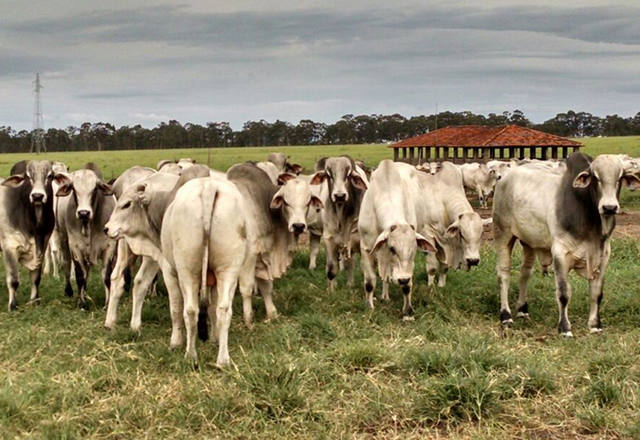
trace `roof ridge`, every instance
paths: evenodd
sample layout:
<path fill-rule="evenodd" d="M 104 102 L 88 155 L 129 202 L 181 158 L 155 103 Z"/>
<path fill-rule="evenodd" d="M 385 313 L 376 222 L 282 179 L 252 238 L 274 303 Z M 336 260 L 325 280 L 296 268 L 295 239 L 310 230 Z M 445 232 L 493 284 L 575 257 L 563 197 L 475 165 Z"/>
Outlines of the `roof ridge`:
<path fill-rule="evenodd" d="M 493 141 L 500 135 L 510 127 L 510 125 L 506 125 L 500 129 L 495 135 L 483 143 L 483 146 L 487 146 L 489 144 Z"/>

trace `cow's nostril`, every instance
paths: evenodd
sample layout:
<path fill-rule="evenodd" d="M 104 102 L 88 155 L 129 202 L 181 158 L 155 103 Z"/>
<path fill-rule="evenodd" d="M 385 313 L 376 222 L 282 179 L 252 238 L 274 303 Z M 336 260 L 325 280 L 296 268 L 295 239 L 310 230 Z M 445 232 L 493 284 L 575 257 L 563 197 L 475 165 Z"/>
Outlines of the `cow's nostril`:
<path fill-rule="evenodd" d="M 603 205 L 603 212 L 607 214 L 613 214 L 617 213 L 618 209 L 618 206 L 616 205 Z"/>
<path fill-rule="evenodd" d="M 40 193 L 33 193 L 32 196 L 33 201 L 39 201 L 39 202 L 44 200 L 44 194 Z"/>
<path fill-rule="evenodd" d="M 335 197 L 336 201 L 345 201 L 346 199 L 346 194 L 344 193 L 338 193 L 334 195 L 336 196 Z"/>
<path fill-rule="evenodd" d="M 470 267 L 477 266 L 479 263 L 479 259 L 477 258 L 468 258 L 467 260 L 466 258 L 467 265 Z"/>
<path fill-rule="evenodd" d="M 87 210 L 78 210 L 78 212 L 77 213 L 79 218 L 89 218 L 90 214 L 91 213 Z"/>
<path fill-rule="evenodd" d="M 301 233 L 305 231 L 306 225 L 303 223 L 296 223 L 292 225 L 292 227 L 295 233 Z"/>
<path fill-rule="evenodd" d="M 400 278 L 398 279 L 398 283 L 401 285 L 408 285 L 410 281 L 410 278 L 406 277 L 408 278 Z"/>

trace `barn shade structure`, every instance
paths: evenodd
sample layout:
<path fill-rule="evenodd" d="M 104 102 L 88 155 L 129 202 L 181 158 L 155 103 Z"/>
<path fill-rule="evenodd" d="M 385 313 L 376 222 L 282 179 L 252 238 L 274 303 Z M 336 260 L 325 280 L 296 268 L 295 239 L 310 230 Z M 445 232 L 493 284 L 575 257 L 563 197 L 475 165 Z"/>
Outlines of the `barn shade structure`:
<path fill-rule="evenodd" d="M 389 146 L 394 150 L 394 161 L 401 161 L 415 164 L 433 161 L 451 161 L 456 163 L 469 162 L 486 162 L 490 160 L 535 158 L 543 160 L 565 158 L 573 152 L 579 150 L 584 144 L 566 138 L 515 125 L 499 126 L 483 126 L 469 125 L 467 126 L 450 126 L 421 135 L 405 139 Z"/>

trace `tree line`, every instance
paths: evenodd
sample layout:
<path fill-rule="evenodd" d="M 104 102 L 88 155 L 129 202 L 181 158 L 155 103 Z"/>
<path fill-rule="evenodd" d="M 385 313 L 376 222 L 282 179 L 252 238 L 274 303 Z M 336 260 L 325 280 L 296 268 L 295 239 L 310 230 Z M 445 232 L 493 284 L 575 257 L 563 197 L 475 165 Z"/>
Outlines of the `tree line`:
<path fill-rule="evenodd" d="M 568 137 L 640 135 L 640 112 L 633 117 L 622 117 L 616 114 L 599 117 L 586 112 L 575 112 L 571 110 L 557 115 L 541 124 L 532 124 L 520 110 L 499 114 L 491 113 L 485 116 L 467 111 L 461 112 L 441 112 L 437 114 L 406 117 L 399 114 L 387 115 L 345 115 L 333 124 L 327 124 L 305 119 L 295 124 L 279 120 L 272 122 L 263 120 L 246 122 L 241 130 L 234 131 L 227 122 L 209 122 L 204 125 L 189 123 L 182 124 L 176 120 L 161 123 L 153 128 L 145 128 L 140 125 L 116 127 L 112 124 L 103 122 L 94 123 L 86 122 L 78 126 L 70 126 L 64 129 L 50 128 L 44 133 L 47 151 L 89 151 L 135 149 L 197 148 L 201 147 L 317 145 L 375 143 L 391 142 L 425 133 L 438 127 L 465 125 L 496 125 L 514 124 L 529 127 L 550 133 Z M 26 130 L 16 131 L 8 126 L 0 126 L 0 153 L 30 151 L 33 133 Z"/>

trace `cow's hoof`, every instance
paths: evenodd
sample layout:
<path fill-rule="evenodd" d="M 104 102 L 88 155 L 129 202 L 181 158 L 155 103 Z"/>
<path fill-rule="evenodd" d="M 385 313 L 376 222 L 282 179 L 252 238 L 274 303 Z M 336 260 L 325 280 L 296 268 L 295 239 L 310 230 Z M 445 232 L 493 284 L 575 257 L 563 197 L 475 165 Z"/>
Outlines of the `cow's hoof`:
<path fill-rule="evenodd" d="M 508 310 L 502 310 L 500 313 L 500 319 L 503 326 L 509 325 L 513 323 L 513 320 L 511 314 Z"/>
<path fill-rule="evenodd" d="M 110 331 L 114 330 L 115 326 L 114 324 L 106 323 L 104 323 L 103 326 L 106 330 Z"/>
<path fill-rule="evenodd" d="M 516 316 L 518 318 L 524 319 L 528 319 L 530 318 L 529 313 L 522 312 L 518 312 Z"/>
<path fill-rule="evenodd" d="M 15 311 L 17 309 L 18 305 L 17 306 L 17 301 L 13 301 L 9 303 L 9 311 Z"/>
<path fill-rule="evenodd" d="M 278 319 L 279 315 L 277 312 L 273 312 L 275 313 L 268 314 L 266 319 L 265 322 L 269 322 Z"/>
<path fill-rule="evenodd" d="M 402 318 L 403 322 L 415 321 L 415 317 L 413 315 L 413 311 L 411 311 L 410 314 L 404 314 Z"/>
<path fill-rule="evenodd" d="M 79 300 L 78 302 L 78 306 L 81 310 L 85 311 L 88 310 L 88 306 L 86 301 L 82 300 Z"/>
<path fill-rule="evenodd" d="M 68 297 L 73 297 L 73 290 L 71 286 L 70 285 L 66 285 L 68 286 L 65 286 L 65 295 Z"/>
<path fill-rule="evenodd" d="M 567 331 L 565 332 L 561 332 L 560 335 L 561 336 L 564 338 L 573 338 L 573 335 L 571 331 Z"/>
<path fill-rule="evenodd" d="M 590 334 L 600 334 L 604 331 L 603 330 L 602 328 L 594 327 L 595 328 L 590 328 Z"/>
<path fill-rule="evenodd" d="M 41 298 L 39 297 L 35 297 L 37 298 L 30 299 L 27 304 L 30 305 L 36 305 L 40 304 L 41 300 Z"/>

